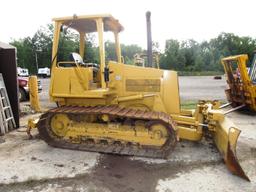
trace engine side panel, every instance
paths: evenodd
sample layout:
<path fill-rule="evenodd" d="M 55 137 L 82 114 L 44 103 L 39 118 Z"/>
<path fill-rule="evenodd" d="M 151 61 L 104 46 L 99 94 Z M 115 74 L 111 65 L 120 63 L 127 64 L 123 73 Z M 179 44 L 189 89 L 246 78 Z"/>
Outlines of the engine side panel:
<path fill-rule="evenodd" d="M 166 112 L 170 114 L 180 114 L 180 105 L 179 92 L 177 72 L 173 71 L 163 70 L 152 68 L 143 68 L 138 66 L 134 66 L 115 63 L 110 63 L 109 66 L 111 72 L 110 76 L 110 80 L 109 87 L 117 92 L 117 95 L 120 97 L 129 96 L 139 94 L 156 94 L 160 96 L 160 99 L 165 108 Z"/>

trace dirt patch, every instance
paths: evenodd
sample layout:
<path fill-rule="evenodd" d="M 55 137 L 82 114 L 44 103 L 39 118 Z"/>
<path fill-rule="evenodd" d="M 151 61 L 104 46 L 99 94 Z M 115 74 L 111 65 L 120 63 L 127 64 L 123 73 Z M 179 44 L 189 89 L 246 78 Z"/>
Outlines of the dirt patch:
<path fill-rule="evenodd" d="M 142 161 L 132 160 L 127 157 L 118 156 L 110 155 L 103 155 L 100 163 L 94 171 L 92 179 L 96 181 L 96 185 L 104 186 L 109 189 L 113 192 L 128 192 L 135 191 L 142 192 L 146 191 L 150 192 L 151 191 L 155 191 L 156 186 L 159 178 L 164 178 L 174 176 L 182 169 L 179 165 L 173 166 L 169 166 L 171 165 L 166 163 L 162 164 L 148 164 Z"/>
<path fill-rule="evenodd" d="M 173 162 L 169 162 L 157 164 L 155 163 L 149 164 L 139 160 L 135 160 L 128 156 L 108 155 L 102 155 L 97 166 L 92 171 L 90 174 L 79 175 L 74 178 L 61 178 L 49 180 L 34 181 L 23 183 L 19 183 L 8 185 L 0 185 L 0 191 L 17 192 L 25 191 L 29 190 L 33 192 L 38 192 L 47 191 L 46 189 L 50 187 L 53 191 L 92 191 L 99 192 L 103 191 L 120 192 L 154 192 L 157 186 L 159 179 L 172 178 L 177 178 L 179 173 L 186 173 L 196 168 L 217 164 L 221 162 L 199 163 L 188 164 Z"/>

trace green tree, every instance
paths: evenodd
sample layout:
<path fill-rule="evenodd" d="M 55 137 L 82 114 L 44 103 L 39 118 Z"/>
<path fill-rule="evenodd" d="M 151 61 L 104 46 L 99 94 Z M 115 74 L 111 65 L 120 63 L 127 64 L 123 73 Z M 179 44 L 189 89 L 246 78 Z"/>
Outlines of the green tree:
<path fill-rule="evenodd" d="M 29 71 L 35 72 L 36 68 L 35 62 L 35 58 L 33 54 L 33 46 L 32 39 L 29 37 L 25 37 L 27 38 L 17 40 L 13 40 L 10 44 L 16 47 L 17 51 L 17 60 L 18 66 L 29 69 Z"/>
<path fill-rule="evenodd" d="M 165 50 L 164 54 L 160 56 L 160 67 L 164 69 L 170 69 L 179 70 L 183 70 L 185 66 L 186 61 L 185 54 L 184 50 L 181 50 L 179 41 L 172 39 L 166 41 Z"/>
<path fill-rule="evenodd" d="M 134 44 L 128 45 L 121 44 L 121 49 L 122 55 L 124 58 L 126 64 L 133 64 L 134 60 L 133 62 L 133 56 L 137 53 L 141 53 L 143 52 L 142 48 L 137 45 Z"/>
<path fill-rule="evenodd" d="M 54 29 L 52 24 L 49 24 L 41 28 L 34 34 L 32 38 L 28 37 L 10 42 L 14 46 L 17 48 L 18 67 L 19 66 L 29 69 L 30 73 L 36 74 L 36 55 L 37 53 L 38 67 L 51 67 L 52 42 L 53 36 L 53 31 Z M 72 30 L 68 29 L 60 34 L 60 37 L 58 53 L 58 61 L 65 61 L 69 60 L 69 56 L 71 52 L 79 52 L 79 43 L 78 39 L 79 35 Z M 85 54 L 84 57 L 86 62 L 98 62 L 99 58 L 97 49 L 94 44 L 94 35 L 87 35 L 86 38 Z"/>
<path fill-rule="evenodd" d="M 116 51 L 115 47 L 115 43 L 111 42 L 112 41 L 108 41 L 105 43 L 106 59 L 106 60 L 110 60 L 117 61 Z"/>
<path fill-rule="evenodd" d="M 210 40 L 199 43 L 192 39 L 180 42 L 174 39 L 170 39 L 166 40 L 165 48 L 164 52 L 160 54 L 160 67 L 164 69 L 173 69 L 179 71 L 223 71 L 223 67 L 220 63 L 221 58 L 232 55 L 243 54 L 248 54 L 251 60 L 256 46 L 256 39 L 249 37 L 240 37 L 232 33 L 220 33 L 217 37 Z M 17 48 L 17 56 L 18 66 L 29 69 L 30 73 L 36 73 L 36 54 L 38 59 L 38 67 L 51 67 L 51 61 L 53 32 L 54 28 L 52 24 L 49 24 L 40 28 L 32 37 L 26 37 L 22 39 L 15 39 L 9 43 Z M 60 35 L 58 54 L 58 61 L 67 61 L 71 52 L 79 52 L 79 35 L 70 29 L 68 29 L 63 31 Z M 86 37 L 84 61 L 87 62 L 99 63 L 99 49 L 95 42 L 95 35 L 91 34 L 87 34 Z M 121 44 L 121 50 L 126 64 L 133 64 L 133 56 L 137 53 L 147 53 L 139 46 L 134 44 L 130 45 Z M 106 56 L 106 60 L 117 60 L 116 55 L 115 44 L 110 41 L 105 42 Z M 159 45 L 157 42 L 153 42 L 153 51 L 159 52 Z"/>
<path fill-rule="evenodd" d="M 181 71 L 223 71 L 223 68 L 220 62 L 221 58 L 232 55 L 244 54 L 248 54 L 250 59 L 252 59 L 253 52 L 256 46 L 256 40 L 249 37 L 240 37 L 231 33 L 221 33 L 219 36 L 208 41 L 204 41 L 199 43 L 194 40 L 188 40 L 180 42 L 176 40 L 171 39 L 166 41 L 165 52 L 161 55 L 160 62 L 160 67 L 167 69 L 173 69 Z"/>

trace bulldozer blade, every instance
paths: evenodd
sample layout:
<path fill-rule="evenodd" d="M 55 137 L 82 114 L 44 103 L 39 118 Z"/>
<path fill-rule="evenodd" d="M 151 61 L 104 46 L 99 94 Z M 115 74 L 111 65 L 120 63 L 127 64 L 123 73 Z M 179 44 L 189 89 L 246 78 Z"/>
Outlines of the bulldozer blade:
<path fill-rule="evenodd" d="M 248 181 L 250 181 L 249 177 L 247 176 L 242 168 L 236 155 L 236 149 L 237 141 L 241 131 L 237 128 L 235 126 L 228 118 L 224 117 L 224 119 L 218 123 L 218 125 L 214 134 L 214 140 L 216 145 L 218 149 L 222 155 L 226 165 L 229 170 L 234 174 Z"/>

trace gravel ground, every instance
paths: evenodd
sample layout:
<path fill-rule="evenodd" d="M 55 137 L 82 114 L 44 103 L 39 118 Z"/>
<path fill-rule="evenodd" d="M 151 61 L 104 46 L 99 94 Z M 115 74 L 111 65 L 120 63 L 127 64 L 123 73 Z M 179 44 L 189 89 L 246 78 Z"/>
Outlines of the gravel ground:
<path fill-rule="evenodd" d="M 195 100 L 196 101 L 201 99 L 208 100 L 226 100 L 226 97 L 224 91 L 226 87 L 226 84 L 224 76 L 223 78 L 219 80 L 214 80 L 212 76 L 181 76 L 180 78 L 179 76 L 179 81 L 180 95 L 181 101 Z"/>
<path fill-rule="evenodd" d="M 219 153 L 212 144 L 211 141 L 193 142 L 183 141 L 177 144 L 177 147 L 167 160 L 159 160 L 144 158 L 136 158 L 121 156 L 106 155 L 102 154 L 58 149 L 53 148 L 36 138 L 28 140 L 23 128 L 6 135 L 1 139 L 6 141 L 0 144 L 0 191 L 17 192 L 23 191 L 38 192 L 55 192 L 63 191 L 100 192 L 104 191 L 109 192 L 155 192 L 207 191 L 224 191 L 228 192 L 239 191 L 243 191 L 254 192 L 256 188 L 256 130 L 256 114 L 252 114 L 247 112 L 235 112 L 228 115 L 242 131 L 238 144 L 237 153 L 242 166 L 250 178 L 252 182 L 247 182 L 231 174 L 226 168 L 222 161 Z M 225 100 L 224 90 L 225 86 L 225 80 L 213 80 L 213 77 L 179 77 L 180 86 L 181 100 L 186 101 L 202 99 L 216 99 Z M 43 108 L 53 107 L 55 104 L 49 104 L 47 85 L 50 79 L 42 79 L 43 91 L 40 95 Z M 28 117 L 27 116 L 22 119 L 21 124 L 25 126 L 26 121 Z M 33 130 L 33 135 L 37 134 L 37 130 Z"/>

